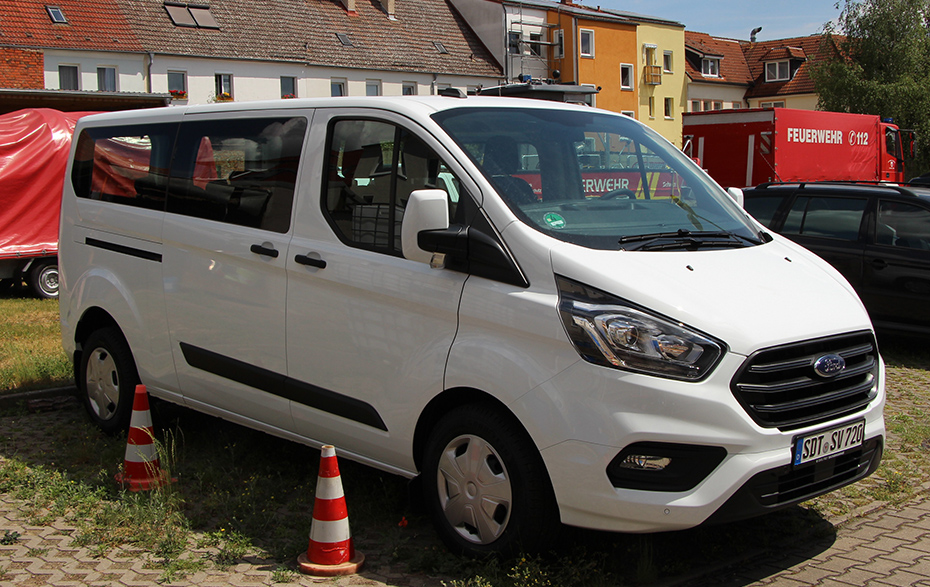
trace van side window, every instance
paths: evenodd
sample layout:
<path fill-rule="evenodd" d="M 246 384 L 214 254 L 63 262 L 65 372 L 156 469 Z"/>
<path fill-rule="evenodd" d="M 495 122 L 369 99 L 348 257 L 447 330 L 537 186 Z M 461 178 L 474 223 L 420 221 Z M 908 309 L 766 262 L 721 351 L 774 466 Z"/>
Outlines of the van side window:
<path fill-rule="evenodd" d="M 858 240 L 860 226 L 867 202 L 866 198 L 828 198 L 812 196 L 799 196 L 794 203 L 786 220 L 782 233 L 810 236 L 835 238 L 850 241 Z"/>
<path fill-rule="evenodd" d="M 926 250 L 930 250 L 930 210 L 911 204 L 893 201 L 881 201 L 879 205 L 878 220 L 876 239 L 877 244 Z"/>
<path fill-rule="evenodd" d="M 158 210 L 164 210 L 168 164 L 178 124 L 156 124 L 149 125 L 97 128 L 88 128 L 82 131 L 77 143 L 71 179 L 77 197 Z"/>
<path fill-rule="evenodd" d="M 183 122 L 172 163 L 168 194 L 168 212 L 283 233 L 289 229 L 299 161 L 307 126 L 305 117 L 287 118 L 235 119 Z"/>
<path fill-rule="evenodd" d="M 407 130 L 389 123 L 369 120 L 343 120 L 332 123 L 329 139 L 329 160 L 325 178 L 325 213 L 332 227 L 341 239 L 351 245 L 396 255 L 401 255 L 401 224 L 405 207 L 411 192 L 420 189 L 443 189 L 449 196 L 450 218 L 454 218 L 462 187 L 458 179 L 425 143 Z"/>

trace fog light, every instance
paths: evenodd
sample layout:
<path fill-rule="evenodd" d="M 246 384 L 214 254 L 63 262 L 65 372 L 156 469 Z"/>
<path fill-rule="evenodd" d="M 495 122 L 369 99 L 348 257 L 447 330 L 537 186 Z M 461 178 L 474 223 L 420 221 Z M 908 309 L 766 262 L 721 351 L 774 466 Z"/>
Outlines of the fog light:
<path fill-rule="evenodd" d="M 606 472 L 608 478 L 614 487 L 628 489 L 669 492 L 690 490 L 696 486 L 717 468 L 727 455 L 726 449 L 717 446 L 691 445 L 646 441 L 629 445 L 617 454 L 608 466 Z"/>
<path fill-rule="evenodd" d="M 641 470 L 661 470 L 666 468 L 671 462 L 671 458 L 649 455 L 635 455 L 631 454 L 626 456 L 619 464 L 619 467 L 628 469 Z"/>

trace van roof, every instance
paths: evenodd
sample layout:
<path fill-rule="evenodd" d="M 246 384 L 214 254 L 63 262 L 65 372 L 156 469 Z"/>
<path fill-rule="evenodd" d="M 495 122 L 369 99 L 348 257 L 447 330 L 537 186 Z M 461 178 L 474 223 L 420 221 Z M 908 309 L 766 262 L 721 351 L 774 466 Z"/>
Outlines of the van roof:
<path fill-rule="evenodd" d="M 225 112 L 231 113 L 289 111 L 319 108 L 377 108 L 417 116 L 428 116 L 432 113 L 448 109 L 468 107 L 513 107 L 555 110 L 592 110 L 587 106 L 535 99 L 487 96 L 450 97 L 430 95 L 420 96 L 332 97 L 222 103 L 185 106 L 171 106 L 159 108 L 113 112 L 82 118 L 83 123 L 96 126 L 101 123 L 131 123 L 142 120 L 151 121 L 159 119 L 178 120 L 185 115 Z"/>

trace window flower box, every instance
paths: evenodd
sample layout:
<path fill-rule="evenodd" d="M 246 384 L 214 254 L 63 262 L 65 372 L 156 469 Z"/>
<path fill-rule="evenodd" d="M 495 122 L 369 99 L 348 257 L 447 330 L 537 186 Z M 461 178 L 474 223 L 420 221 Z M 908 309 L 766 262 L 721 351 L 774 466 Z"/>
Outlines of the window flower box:
<path fill-rule="evenodd" d="M 183 90 L 169 90 L 170 96 L 171 94 L 172 99 L 179 100 L 185 100 L 189 97 L 187 91 Z"/>

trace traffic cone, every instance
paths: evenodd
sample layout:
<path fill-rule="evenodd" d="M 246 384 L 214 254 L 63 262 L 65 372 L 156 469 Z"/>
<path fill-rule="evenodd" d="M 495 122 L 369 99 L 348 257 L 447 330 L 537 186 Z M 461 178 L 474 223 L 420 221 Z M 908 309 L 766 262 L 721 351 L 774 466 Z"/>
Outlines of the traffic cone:
<path fill-rule="evenodd" d="M 330 445 L 323 446 L 314 504 L 308 550 L 298 557 L 300 571 L 306 574 L 325 577 L 354 574 L 359 570 L 364 561 L 364 555 L 355 551 L 350 531 L 343 489 L 334 447 Z"/>
<path fill-rule="evenodd" d="M 136 387 L 125 456 L 123 470 L 115 475 L 116 480 L 131 491 L 145 491 L 156 488 L 177 480 L 169 478 L 165 472 L 161 470 L 154 444 L 154 435 L 146 387 L 140 384 Z"/>

